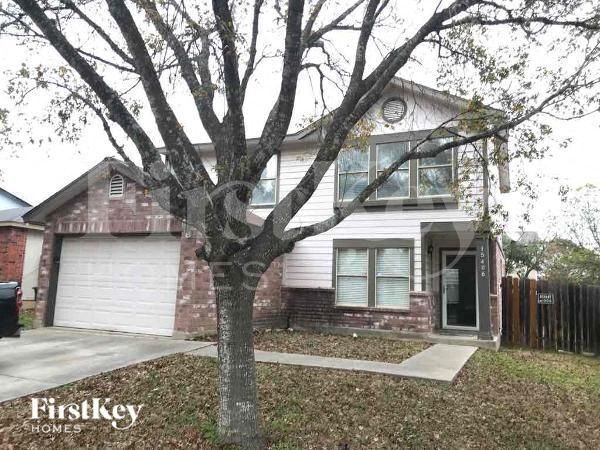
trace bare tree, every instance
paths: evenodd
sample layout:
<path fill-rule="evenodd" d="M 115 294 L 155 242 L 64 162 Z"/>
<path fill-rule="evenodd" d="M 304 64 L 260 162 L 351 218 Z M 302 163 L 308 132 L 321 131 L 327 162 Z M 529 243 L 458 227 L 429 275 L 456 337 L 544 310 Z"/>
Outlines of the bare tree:
<path fill-rule="evenodd" d="M 52 46 L 67 66 L 22 68 L 10 87 L 22 96 L 37 88 L 56 89 L 56 115 L 48 118 L 62 137 L 70 138 L 87 112 L 98 117 L 113 147 L 146 184 L 162 207 L 204 234 L 205 242 L 196 255 L 210 263 L 217 297 L 220 407 L 217 427 L 223 442 L 260 448 L 252 326 L 253 299 L 258 280 L 274 259 L 291 250 L 297 241 L 330 230 L 350 215 L 407 160 L 433 156 L 452 147 L 469 145 L 484 139 L 503 139 L 510 130 L 520 130 L 518 147 L 532 153 L 547 128 L 529 126 L 534 115 L 585 115 L 597 81 L 599 12 L 597 0 L 436 0 L 409 24 L 404 14 L 407 2 L 383 0 L 332 1 L 326 0 L 276 0 L 189 2 L 180 0 L 11 0 L 0 5 L 0 30 L 6 39 L 12 38 L 37 50 Z M 416 146 L 380 174 L 355 199 L 334 210 L 330 218 L 308 226 L 290 227 L 290 222 L 311 197 L 360 120 L 376 102 L 393 77 L 425 53 L 438 59 L 441 81 L 453 82 L 458 92 L 468 94 L 472 101 L 453 121 L 439 125 L 456 137 L 439 145 Z M 252 193 L 270 158 L 279 152 L 292 120 L 300 78 L 305 76 L 316 77 L 321 108 L 318 148 L 312 164 L 296 187 L 280 201 L 261 225 L 251 224 L 247 217 Z M 256 143 L 247 144 L 244 104 L 259 63 L 275 57 L 278 62 L 278 92 Z M 217 179 L 213 180 L 171 105 L 169 86 L 185 89 L 195 106 L 199 121 L 211 140 L 217 160 Z M 557 69 L 530 67 L 532 52 L 553 60 Z M 125 137 L 141 156 L 142 168 L 136 167 L 119 141 Z M 331 111 L 326 104 L 330 89 L 341 91 L 339 105 Z M 141 122 L 138 114 L 141 106 L 148 106 L 155 124 Z M 488 155 L 493 163 L 507 157 L 498 151 Z M 339 49 L 341 42 L 352 43 L 348 56 Z M 162 160 L 159 145 L 163 145 L 171 167 Z M 150 138 L 157 131 L 162 143 Z M 223 112 L 214 105 L 225 104 Z"/>

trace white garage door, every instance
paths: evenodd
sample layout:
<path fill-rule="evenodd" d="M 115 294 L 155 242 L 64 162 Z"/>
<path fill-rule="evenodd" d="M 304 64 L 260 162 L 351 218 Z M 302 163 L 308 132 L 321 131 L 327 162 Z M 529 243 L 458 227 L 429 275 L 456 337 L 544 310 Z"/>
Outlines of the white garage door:
<path fill-rule="evenodd" d="M 148 237 L 63 238 L 53 325 L 60 326 L 162 335 L 173 335 L 179 266 L 180 240 L 170 236 L 152 236 Z"/>

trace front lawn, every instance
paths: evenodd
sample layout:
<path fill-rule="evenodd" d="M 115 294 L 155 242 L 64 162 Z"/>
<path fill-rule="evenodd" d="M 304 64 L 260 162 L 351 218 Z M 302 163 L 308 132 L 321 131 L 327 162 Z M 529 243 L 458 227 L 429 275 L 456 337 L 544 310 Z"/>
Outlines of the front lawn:
<path fill-rule="evenodd" d="M 496 353 L 480 350 L 473 357 L 453 385 L 370 374 L 266 364 L 258 364 L 262 418 L 272 449 L 337 448 L 346 442 L 350 449 L 433 448 L 600 448 L 600 360 L 570 355 L 509 350 Z M 82 424 L 82 432 L 74 434 L 48 434 L 32 433 L 31 406 L 29 399 L 20 399 L 0 406 L 0 447 L 28 448 L 105 447 L 134 448 L 218 448 L 215 439 L 215 419 L 217 403 L 215 360 L 185 355 L 176 355 L 98 376 L 46 392 L 44 396 L 54 396 L 57 404 L 83 401 L 95 397 L 108 397 L 121 404 L 144 404 L 137 425 L 127 431 L 114 431 L 106 421 Z"/>
<path fill-rule="evenodd" d="M 429 347 L 427 343 L 372 336 L 362 336 L 354 338 L 350 335 L 338 335 L 308 331 L 270 330 L 272 331 L 260 331 L 255 334 L 255 348 L 260 350 L 314 355 L 343 358 L 379 361 L 394 363 L 399 363 Z"/>

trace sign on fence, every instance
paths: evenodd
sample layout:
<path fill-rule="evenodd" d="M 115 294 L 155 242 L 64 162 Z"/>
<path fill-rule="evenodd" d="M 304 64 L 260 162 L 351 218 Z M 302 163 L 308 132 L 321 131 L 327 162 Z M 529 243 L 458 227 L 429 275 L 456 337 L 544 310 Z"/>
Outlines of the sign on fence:
<path fill-rule="evenodd" d="M 554 304 L 554 297 L 553 293 L 542 292 L 538 292 L 537 295 L 537 303 L 540 304 Z"/>

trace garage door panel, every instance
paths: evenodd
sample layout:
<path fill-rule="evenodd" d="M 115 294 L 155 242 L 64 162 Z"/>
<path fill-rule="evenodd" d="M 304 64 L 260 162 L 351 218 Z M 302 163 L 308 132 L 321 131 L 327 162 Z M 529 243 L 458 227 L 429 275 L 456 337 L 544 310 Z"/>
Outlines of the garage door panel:
<path fill-rule="evenodd" d="M 154 237 L 95 238 L 64 238 L 62 248 L 54 318 L 54 325 L 152 334 L 171 335 L 173 330 L 179 263 L 180 242 L 174 237 Z"/>

